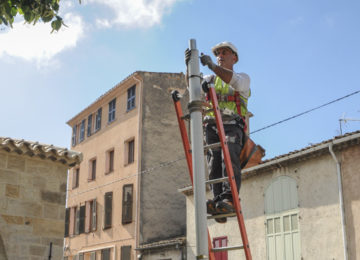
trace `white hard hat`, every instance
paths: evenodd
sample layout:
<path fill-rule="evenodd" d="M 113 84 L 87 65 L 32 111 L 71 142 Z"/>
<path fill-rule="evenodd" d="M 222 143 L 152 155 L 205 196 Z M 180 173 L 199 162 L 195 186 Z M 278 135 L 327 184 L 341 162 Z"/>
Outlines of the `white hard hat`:
<path fill-rule="evenodd" d="M 213 47 L 212 46 L 212 51 L 215 56 L 216 56 L 216 53 L 217 49 L 222 48 L 226 48 L 226 47 L 232 50 L 235 54 L 238 60 L 238 53 L 237 48 L 230 42 L 225 42 L 227 41 L 223 42 L 222 42 L 218 44 Z"/>

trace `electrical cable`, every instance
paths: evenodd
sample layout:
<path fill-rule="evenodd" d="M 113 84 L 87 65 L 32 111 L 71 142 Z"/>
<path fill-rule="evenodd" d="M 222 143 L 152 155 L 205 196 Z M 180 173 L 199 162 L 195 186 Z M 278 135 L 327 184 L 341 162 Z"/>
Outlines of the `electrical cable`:
<path fill-rule="evenodd" d="M 166 161 L 158 164 L 152 167 L 145 169 L 144 170 L 137 173 L 132 174 L 122 178 L 116 179 L 108 183 L 106 183 L 102 185 L 94 187 L 94 188 L 79 192 L 73 194 L 72 196 L 77 195 L 88 192 L 92 190 L 96 189 L 121 181 L 140 175 L 149 173 L 161 168 L 165 167 L 170 166 L 175 163 L 185 159 L 185 157 L 181 157 L 170 161 Z M 356 94 L 360 93 L 360 90 L 359 90 L 339 98 L 324 104 L 308 110 L 290 117 L 269 125 L 254 131 L 249 134 L 251 134 L 264 130 L 273 126 L 277 125 L 295 118 L 313 111 L 341 100 L 349 97 Z M 69 188 L 67 191 L 71 191 Z"/>
<path fill-rule="evenodd" d="M 254 131 L 250 132 L 250 134 L 256 133 L 271 127 L 279 124 L 290 120 L 300 116 L 308 113 L 326 106 L 339 101 L 343 99 L 347 98 L 360 92 L 360 90 L 359 90 L 352 93 L 329 102 L 314 108 L 308 110 L 290 117 L 277 122 L 261 128 Z"/>

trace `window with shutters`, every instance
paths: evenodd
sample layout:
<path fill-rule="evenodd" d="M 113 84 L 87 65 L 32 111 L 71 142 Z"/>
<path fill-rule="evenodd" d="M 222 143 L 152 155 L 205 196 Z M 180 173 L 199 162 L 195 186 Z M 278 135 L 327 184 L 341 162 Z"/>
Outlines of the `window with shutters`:
<path fill-rule="evenodd" d="M 92 181 L 96 179 L 96 175 L 97 163 L 96 158 L 92 158 L 94 159 L 89 160 L 89 166 L 88 181 Z"/>
<path fill-rule="evenodd" d="M 135 148 L 135 144 L 134 139 L 131 139 L 125 142 L 125 165 L 126 165 L 130 164 L 134 162 Z"/>
<path fill-rule="evenodd" d="M 79 225 L 79 234 L 81 234 L 85 232 L 85 218 L 86 206 L 84 205 L 82 206 L 80 206 Z"/>
<path fill-rule="evenodd" d="M 133 201 L 133 184 L 128 184 L 123 186 L 123 190 L 122 209 L 122 224 L 127 224 L 132 222 Z"/>
<path fill-rule="evenodd" d="M 80 125 L 80 129 L 79 142 L 82 142 L 84 140 L 85 136 L 85 119 L 83 120 L 82 121 Z"/>
<path fill-rule="evenodd" d="M 219 237 L 213 238 L 213 248 L 216 248 L 227 247 L 228 239 L 226 236 L 222 236 L 224 237 Z M 226 251 L 222 251 L 220 252 L 216 252 L 214 253 L 215 257 L 215 260 L 228 260 L 228 252 Z"/>
<path fill-rule="evenodd" d="M 127 98 L 127 111 L 129 111 L 133 109 L 134 107 L 135 109 L 135 95 L 136 85 L 133 86 L 127 90 L 128 97 Z"/>
<path fill-rule="evenodd" d="M 102 249 L 101 252 L 101 260 L 110 260 L 110 248 L 106 248 L 108 249 Z"/>
<path fill-rule="evenodd" d="M 122 246 L 121 249 L 121 256 L 120 260 L 131 260 L 131 246 Z"/>
<path fill-rule="evenodd" d="M 112 202 L 113 192 L 108 192 L 106 193 L 105 194 L 105 202 L 104 219 L 104 229 L 111 228 L 112 222 Z"/>
<path fill-rule="evenodd" d="M 106 162 L 105 160 L 106 165 L 105 174 L 108 174 L 114 171 L 114 150 L 113 148 L 111 149 L 110 150 L 106 152 Z"/>
<path fill-rule="evenodd" d="M 65 215 L 65 228 L 64 237 L 68 237 L 69 235 L 70 219 L 70 208 L 66 208 Z"/>
<path fill-rule="evenodd" d="M 77 235 L 79 234 L 80 222 L 80 208 L 78 207 L 76 207 L 75 213 L 76 211 L 75 216 L 76 221 L 75 224 L 75 234 Z"/>
<path fill-rule="evenodd" d="M 108 123 L 110 123 L 114 121 L 115 120 L 116 104 L 116 98 L 115 98 L 110 102 L 109 103 L 108 119 Z"/>
<path fill-rule="evenodd" d="M 78 256 L 78 260 L 84 260 L 84 254 L 83 253 L 79 253 Z"/>
<path fill-rule="evenodd" d="M 298 217 L 298 200 L 296 179 L 286 176 L 281 176 L 275 179 L 274 179 L 265 192 L 265 203 L 266 225 L 267 258 L 269 260 L 296 260 L 301 258 L 300 245 L 300 237 Z"/>
<path fill-rule="evenodd" d="M 101 128 L 101 124 L 102 112 L 102 108 L 99 108 L 96 113 L 95 120 L 95 132 L 99 131 Z"/>
<path fill-rule="evenodd" d="M 74 189 L 79 187 L 79 182 L 80 168 L 77 168 L 73 170 L 73 174 L 72 187 Z"/>
<path fill-rule="evenodd" d="M 88 117 L 87 128 L 87 135 L 88 137 L 92 135 L 92 119 L 93 115 L 91 113 Z"/>
<path fill-rule="evenodd" d="M 75 146 L 76 145 L 77 137 L 77 125 L 75 125 L 73 126 L 72 141 L 72 146 Z"/>

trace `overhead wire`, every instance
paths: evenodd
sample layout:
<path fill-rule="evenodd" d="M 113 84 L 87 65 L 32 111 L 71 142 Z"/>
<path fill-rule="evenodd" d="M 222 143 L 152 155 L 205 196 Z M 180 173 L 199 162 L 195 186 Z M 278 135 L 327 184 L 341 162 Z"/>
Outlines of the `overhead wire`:
<path fill-rule="evenodd" d="M 93 188 L 87 190 L 74 193 L 74 195 L 77 195 L 88 192 L 92 190 L 112 184 L 121 181 L 140 175 L 149 173 L 161 168 L 173 165 L 173 164 L 182 160 L 185 160 L 185 157 L 181 157 L 170 161 L 166 161 L 158 164 L 154 166 L 148 168 L 141 171 L 112 181 Z M 251 134 L 261 131 L 274 126 L 285 122 L 316 110 L 349 97 L 354 95 L 360 93 L 360 90 L 354 92 L 321 105 L 303 112 L 290 117 L 269 125 L 256 130 L 250 133 Z"/>
<path fill-rule="evenodd" d="M 331 104 L 339 101 L 343 99 L 347 98 L 360 92 L 360 90 L 359 90 L 339 98 L 324 104 L 308 110 L 295 115 L 285 119 L 281 120 L 277 122 L 261 128 L 254 131 L 250 132 L 250 134 L 253 134 L 261 131 L 274 126 L 285 122 L 303 115 Z"/>

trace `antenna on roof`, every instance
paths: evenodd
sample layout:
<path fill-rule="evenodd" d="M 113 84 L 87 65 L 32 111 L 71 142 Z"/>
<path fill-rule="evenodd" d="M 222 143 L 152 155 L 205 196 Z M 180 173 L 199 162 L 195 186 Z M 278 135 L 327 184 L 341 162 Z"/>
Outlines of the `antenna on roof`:
<path fill-rule="evenodd" d="M 352 118 L 345 118 L 345 113 L 343 113 L 342 118 L 339 119 L 340 129 L 340 133 L 342 136 L 342 123 L 343 121 L 345 125 L 348 121 L 360 121 L 360 119 Z"/>

